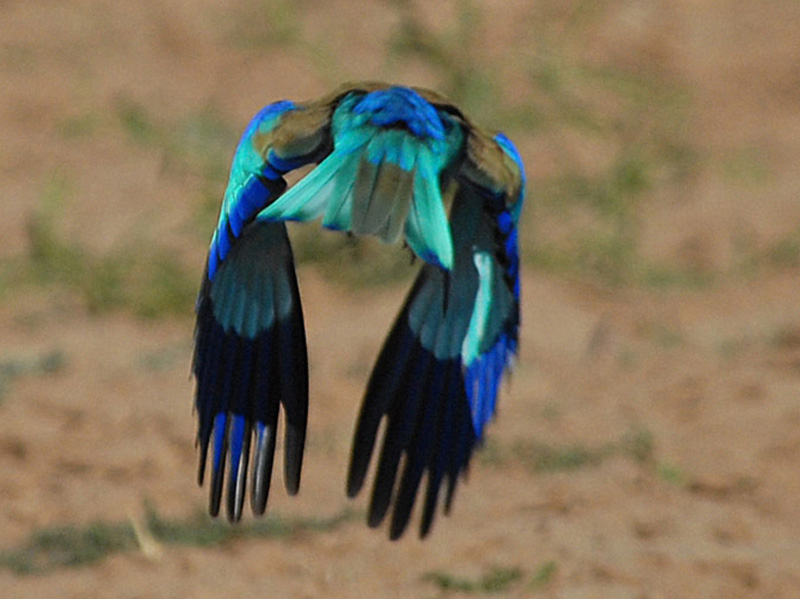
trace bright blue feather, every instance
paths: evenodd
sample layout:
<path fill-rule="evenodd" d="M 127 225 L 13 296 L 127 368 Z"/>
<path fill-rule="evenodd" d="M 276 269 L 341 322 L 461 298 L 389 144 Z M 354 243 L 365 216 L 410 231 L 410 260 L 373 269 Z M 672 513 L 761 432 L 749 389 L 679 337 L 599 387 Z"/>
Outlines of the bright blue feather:
<path fill-rule="evenodd" d="M 220 412 L 215 415 L 213 429 L 214 433 L 214 444 L 213 463 L 212 467 L 215 472 L 221 470 L 224 457 L 224 451 L 227 445 L 226 437 L 227 433 L 227 412 Z"/>
<path fill-rule="evenodd" d="M 396 86 L 385 90 L 379 90 L 367 94 L 354 105 L 352 112 L 356 114 L 363 114 L 367 115 L 371 123 L 380 127 L 385 127 L 395 125 L 399 123 L 404 125 L 415 135 L 419 138 L 432 138 L 438 140 L 444 140 L 445 136 L 444 126 L 435 108 L 415 91 L 405 87 Z"/>
<path fill-rule="evenodd" d="M 275 200 L 285 187 L 282 175 L 300 166 L 305 157 L 292 161 L 281 160 L 269 148 L 265 158 L 253 144 L 256 135 L 268 133 L 280 124 L 281 117 L 286 113 L 296 109 L 295 104 L 289 101 L 279 101 L 265 107 L 256 114 L 246 128 L 239 142 L 233 159 L 227 188 L 224 197 L 217 226 L 213 236 L 209 253 L 208 270 L 209 280 L 213 280 L 219 265 L 227 256 L 233 241 L 228 234 L 229 228 L 235 239 L 239 237 L 244 226 L 249 221 L 270 202 Z"/>

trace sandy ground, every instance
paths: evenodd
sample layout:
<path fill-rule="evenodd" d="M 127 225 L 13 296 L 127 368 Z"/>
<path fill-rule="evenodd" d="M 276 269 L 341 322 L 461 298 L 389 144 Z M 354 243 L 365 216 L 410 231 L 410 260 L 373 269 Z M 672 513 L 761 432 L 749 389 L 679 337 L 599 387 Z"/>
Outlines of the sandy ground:
<path fill-rule="evenodd" d="M 696 175 L 682 188 L 654 194 L 641 209 L 642 250 L 650 257 L 727 273 L 704 287 L 601 286 L 575 277 L 528 268 L 523 281 L 522 355 L 483 453 L 477 457 L 449 518 L 439 518 L 431 537 L 422 543 L 412 534 L 395 544 L 356 517 L 326 531 L 306 531 L 282 540 L 241 540 L 208 548 L 161 544 L 155 552 L 127 550 L 87 566 L 24 575 L 0 568 L 0 593 L 5 597 L 429 597 L 490 592 L 445 589 L 425 576 L 432 571 L 474 582 L 496 567 L 520 573 L 493 596 L 581 598 L 800 597 L 800 272 L 791 264 L 735 270 L 743 238 L 751 248 L 768 248 L 800 224 L 800 10 L 796 2 L 686 1 L 675 3 L 605 2 L 588 39 L 574 46 L 622 65 L 654 64 L 689 89 L 688 128 L 699 157 Z M 199 277 L 209 222 L 199 235 L 193 216 L 210 191 L 191 160 L 175 166 L 165 148 L 131 141 L 114 115 L 121 104 L 142 105 L 160 123 L 173 123 L 211 108 L 236 130 L 267 100 L 311 97 L 343 79 L 391 78 L 435 87 L 436 75 L 424 65 L 405 63 L 390 71 L 380 51 L 397 21 L 389 3 L 278 3 L 267 10 L 292 18 L 284 30 L 256 3 L 79 1 L 75 2 L 0 1 L 0 258 L 13 261 L 28 251 L 27 224 L 53 178 L 68 181 L 67 207 L 57 226 L 92 252 L 105 252 L 135 235 L 170 246 Z M 9 382 L 0 404 L 0 551 L 13 549 L 46 526 L 142 520 L 146 500 L 166 517 L 187 518 L 201 508 L 207 495 L 195 485 L 194 421 L 191 411 L 191 303 L 183 316 L 144 321 L 123 310 L 93 315 L 78 296 L 56 285 L 30 285 L 0 293 L 0 361 L 25 364 L 57 351 L 64 364 L 50 373 L 22 373 Z M 310 434 L 301 494 L 289 499 L 277 484 L 269 508 L 282 518 L 327 517 L 366 507 L 365 497 L 345 499 L 344 480 L 352 429 L 368 371 L 405 291 L 404 285 L 349 290 L 308 265 L 300 269 L 311 362 Z M 527 2 L 475 2 L 491 19 L 484 29 L 487 56 L 512 48 L 522 57 L 535 55 Z M 582 448 L 598 458 L 583 467 L 542 470 L 529 456 L 531 447 Z M 519 137 L 533 189 L 553 165 L 534 133 Z M 446 33 L 455 9 L 425 9 L 427 22 Z M 509 69 L 497 69 L 513 98 L 526 98 Z M 546 2 L 541 13 L 557 22 L 577 16 Z M 725 164 L 741 165 L 748 159 L 743 177 L 727 176 Z M 636 439 L 647 441 L 641 453 L 628 449 Z"/>

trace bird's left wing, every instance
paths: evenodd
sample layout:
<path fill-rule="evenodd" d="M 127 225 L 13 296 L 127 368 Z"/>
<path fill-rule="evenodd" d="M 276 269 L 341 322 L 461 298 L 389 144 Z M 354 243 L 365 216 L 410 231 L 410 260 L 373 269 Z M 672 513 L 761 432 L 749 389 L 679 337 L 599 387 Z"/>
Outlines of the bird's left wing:
<path fill-rule="evenodd" d="M 383 347 L 371 375 L 355 431 L 348 481 L 348 495 L 355 496 L 363 486 L 382 419 L 387 418 L 369 509 L 368 523 L 377 527 L 393 505 L 390 538 L 401 537 L 409 521 L 423 475 L 427 472 L 427 488 L 421 523 L 421 537 L 430 532 L 441 487 L 446 481 L 445 512 L 449 510 L 458 478 L 467 469 L 474 446 L 482 438 L 484 426 L 494 415 L 500 380 L 516 352 L 519 322 L 519 259 L 517 247 L 517 227 L 524 194 L 524 174 L 521 160 L 512 143 L 501 134 L 492 138 L 471 127 L 467 143 L 467 152 L 456 178 L 456 189 L 450 218 L 455 254 L 451 271 L 424 265 Z"/>
<path fill-rule="evenodd" d="M 287 100 L 268 105 L 251 120 L 236 150 L 216 229 L 213 235 L 197 305 L 193 370 L 196 380 L 195 405 L 199 420 L 197 439 L 200 452 L 198 480 L 203 483 L 208 452 L 212 450 L 211 470 L 210 513 L 217 516 L 222 502 L 226 465 L 229 469 L 226 509 L 230 520 L 241 518 L 252 443 L 255 439 L 252 470 L 251 501 L 254 513 L 264 513 L 269 491 L 280 404 L 286 417 L 285 436 L 284 482 L 290 494 L 298 491 L 306 428 L 308 397 L 308 372 L 303 316 L 289 241 L 284 223 L 255 221 L 256 215 L 279 197 L 287 187 L 283 174 L 321 158 L 331 143 L 328 135 L 330 115 L 323 106 L 304 110 Z"/>

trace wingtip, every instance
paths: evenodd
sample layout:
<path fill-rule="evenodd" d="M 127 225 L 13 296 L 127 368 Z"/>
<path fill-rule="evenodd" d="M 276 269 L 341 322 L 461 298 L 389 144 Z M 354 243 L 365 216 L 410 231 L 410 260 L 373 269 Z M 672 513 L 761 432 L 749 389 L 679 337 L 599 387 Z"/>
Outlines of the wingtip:
<path fill-rule="evenodd" d="M 349 499 L 354 499 L 360 492 L 363 487 L 366 475 L 366 469 L 359 466 L 355 466 L 353 461 L 351 459 L 351 464 L 348 473 L 346 488 L 346 494 Z"/>
<path fill-rule="evenodd" d="M 393 522 L 389 532 L 389 540 L 394 542 L 400 540 L 403 536 L 405 532 L 406 528 L 407 522 L 395 526 Z"/>
<path fill-rule="evenodd" d="M 231 444 L 231 460 L 227 494 L 227 517 L 230 522 L 237 522 L 241 520 L 246 489 L 246 481 L 249 463 L 252 428 L 250 423 L 242 416 L 235 416 L 231 433 L 232 437 Z"/>
<path fill-rule="evenodd" d="M 382 523 L 384 519 L 385 515 L 385 510 L 382 514 L 378 511 L 373 511 L 371 508 L 368 513 L 367 519 L 367 523 L 368 527 L 373 528 L 378 528 Z"/>
<path fill-rule="evenodd" d="M 275 440 L 274 428 L 261 424 L 257 426 L 256 443 L 253 459 L 252 485 L 251 496 L 251 508 L 255 516 L 260 516 L 265 513 L 271 484 L 271 477 L 274 458 Z"/>
<path fill-rule="evenodd" d="M 213 471 L 213 475 L 210 487 L 209 508 L 209 514 L 215 518 L 219 515 L 222 499 L 224 475 L 225 468 L 223 463 L 219 468 Z"/>
<path fill-rule="evenodd" d="M 199 455 L 198 459 L 197 482 L 198 486 L 202 487 L 204 483 L 207 460 L 208 446 L 208 439 L 206 439 L 198 442 L 198 447 Z"/>

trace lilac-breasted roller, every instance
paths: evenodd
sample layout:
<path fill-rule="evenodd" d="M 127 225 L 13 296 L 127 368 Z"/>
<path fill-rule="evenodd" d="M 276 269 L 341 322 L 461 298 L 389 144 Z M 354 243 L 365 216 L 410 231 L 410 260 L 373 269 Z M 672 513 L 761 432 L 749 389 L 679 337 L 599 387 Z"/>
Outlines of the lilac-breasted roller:
<path fill-rule="evenodd" d="M 517 229 L 525 191 L 524 166 L 512 142 L 502 132 L 491 136 L 468 119 L 455 105 L 428 90 L 374 83 L 350 84 L 319 100 L 302 103 L 280 101 L 263 108 L 248 125 L 236 149 L 197 303 L 193 371 L 197 381 L 195 403 L 198 416 L 199 481 L 202 485 L 210 452 L 210 513 L 217 516 L 224 496 L 229 520 L 240 520 L 248 484 L 254 514 L 265 512 L 270 485 L 280 406 L 284 415 L 284 484 L 291 495 L 299 490 L 308 408 L 308 367 L 302 309 L 285 221 L 308 221 L 321 217 L 324 227 L 357 235 L 374 235 L 386 242 L 403 241 L 424 264 L 383 346 L 369 380 L 356 426 L 347 483 L 347 494 L 353 498 L 364 484 L 382 419 L 386 421 L 368 513 L 369 526 L 378 526 L 391 510 L 390 538 L 402 536 L 426 473 L 420 535 L 428 534 L 442 493 L 445 513 L 450 509 L 454 491 L 495 409 L 500 382 L 517 352 L 520 296 Z M 288 190 L 284 175 L 307 164 L 316 166 Z"/>

